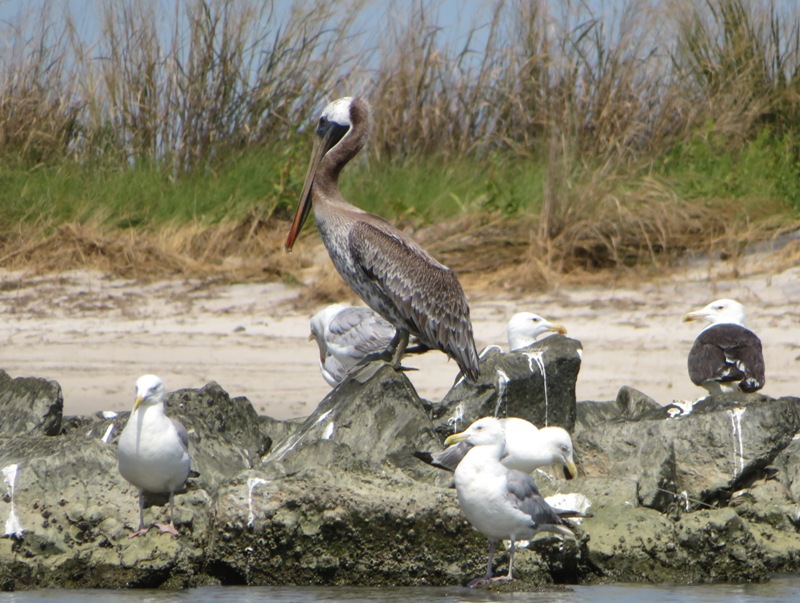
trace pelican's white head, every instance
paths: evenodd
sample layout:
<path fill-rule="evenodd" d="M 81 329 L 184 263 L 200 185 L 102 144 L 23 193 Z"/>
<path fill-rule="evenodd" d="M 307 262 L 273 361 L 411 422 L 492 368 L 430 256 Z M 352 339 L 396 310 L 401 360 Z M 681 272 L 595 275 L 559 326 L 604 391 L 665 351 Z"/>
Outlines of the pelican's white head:
<path fill-rule="evenodd" d="M 320 117 L 317 129 L 318 135 L 322 136 L 319 131 L 325 124 L 334 123 L 340 126 L 351 127 L 350 109 L 354 97 L 348 96 L 333 101 L 326 106 Z"/>
<path fill-rule="evenodd" d="M 536 314 L 528 312 L 521 312 L 514 315 L 508 322 L 507 333 L 510 350 L 513 351 L 532 345 L 542 334 L 549 332 L 554 332 L 566 334 L 567 330 L 563 325 L 550 322 L 542 317 Z"/>
<path fill-rule="evenodd" d="M 154 375 L 144 375 L 137 379 L 136 386 L 137 395 L 133 408 L 133 412 L 136 412 L 141 405 L 152 406 L 163 404 L 163 399 L 166 393 L 165 385 L 161 379 Z"/>
<path fill-rule="evenodd" d="M 718 299 L 710 303 L 700 310 L 689 312 L 683 318 L 684 322 L 703 319 L 707 321 L 710 327 L 717 324 L 735 324 L 746 327 L 746 318 L 744 306 L 740 303 L 732 299 Z"/>

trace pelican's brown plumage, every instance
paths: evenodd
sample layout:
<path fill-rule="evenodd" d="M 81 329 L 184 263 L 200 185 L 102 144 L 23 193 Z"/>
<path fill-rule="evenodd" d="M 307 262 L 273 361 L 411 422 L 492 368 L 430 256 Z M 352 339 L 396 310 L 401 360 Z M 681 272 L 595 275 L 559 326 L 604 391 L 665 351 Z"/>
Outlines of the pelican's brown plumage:
<path fill-rule="evenodd" d="M 479 376 L 479 362 L 473 336 L 466 297 L 455 274 L 391 224 L 348 203 L 339 192 L 338 177 L 343 167 L 358 154 L 365 144 L 369 129 L 370 104 L 362 97 L 345 97 L 329 104 L 322 113 L 316 131 L 321 140 L 312 157 L 295 217 L 285 247 L 291 249 L 313 204 L 317 227 L 332 261 L 345 282 L 374 310 L 396 327 L 397 334 L 390 347 L 396 367 L 399 363 L 412 333 L 423 345 L 443 351 L 453 358 L 467 378 L 473 381 Z"/>

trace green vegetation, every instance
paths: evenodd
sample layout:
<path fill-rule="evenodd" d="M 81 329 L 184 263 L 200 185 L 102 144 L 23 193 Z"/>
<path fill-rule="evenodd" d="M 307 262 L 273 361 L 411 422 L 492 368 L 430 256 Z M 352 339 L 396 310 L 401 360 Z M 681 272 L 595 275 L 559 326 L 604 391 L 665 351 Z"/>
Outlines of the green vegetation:
<path fill-rule="evenodd" d="M 375 38 L 366 36 L 364 16 L 369 5 L 359 0 L 274 2 L 235 0 L 176 0 L 171 7 L 160 1 L 98 0 L 100 26 L 93 40 L 76 25 L 75 15 L 57 13 L 56 4 L 46 2 L 1 27 L 10 43 L 0 53 L 0 267 L 17 266 L 34 257 L 17 251 L 24 242 L 47 239 L 66 225 L 77 225 L 110 237 L 121 231 L 159 238 L 181 230 L 222 229 L 235 238 L 263 227 L 282 229 L 298 198 L 310 151 L 312 123 L 326 100 L 355 91 L 367 94 L 374 108 L 374 127 L 368 150 L 342 177 L 343 194 L 355 204 L 395 221 L 416 226 L 473 216 L 501 216 L 525 224 L 528 244 L 547 250 L 548 265 L 557 270 L 625 266 L 667 259 L 721 236 L 744 237 L 729 224 L 741 224 L 748 237 L 766 237 L 800 219 L 800 13 L 791 4 L 774 0 L 676 0 L 670 3 L 609 2 L 595 15 L 596 3 L 511 0 L 474 13 L 476 25 L 463 37 L 451 36 L 433 20 L 439 6 L 434 0 L 413 6 L 398 1 Z M 197 237 L 183 237 L 192 243 L 173 242 L 174 251 L 197 257 Z M 265 249 L 219 244 L 220 253 L 263 253 Z"/>

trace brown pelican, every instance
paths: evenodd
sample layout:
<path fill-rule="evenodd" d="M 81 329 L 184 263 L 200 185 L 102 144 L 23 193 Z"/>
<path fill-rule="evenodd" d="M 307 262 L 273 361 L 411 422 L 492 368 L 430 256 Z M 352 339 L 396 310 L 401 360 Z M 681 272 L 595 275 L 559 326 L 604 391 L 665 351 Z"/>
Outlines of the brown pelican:
<path fill-rule="evenodd" d="M 398 367 L 411 333 L 425 346 L 441 350 L 453 358 L 468 379 L 475 381 L 479 374 L 479 360 L 473 337 L 468 304 L 458 279 L 452 271 L 438 262 L 412 240 L 382 218 L 368 213 L 348 203 L 339 192 L 338 178 L 342 169 L 364 146 L 368 135 L 370 110 L 367 101 L 360 97 L 345 97 L 330 103 L 320 117 L 316 131 L 321 140 L 312 156 L 294 220 L 286 242 L 287 251 L 291 249 L 313 205 L 317 227 L 333 263 L 344 280 L 368 305 L 396 328 L 397 332 L 389 347 L 394 365 Z"/>

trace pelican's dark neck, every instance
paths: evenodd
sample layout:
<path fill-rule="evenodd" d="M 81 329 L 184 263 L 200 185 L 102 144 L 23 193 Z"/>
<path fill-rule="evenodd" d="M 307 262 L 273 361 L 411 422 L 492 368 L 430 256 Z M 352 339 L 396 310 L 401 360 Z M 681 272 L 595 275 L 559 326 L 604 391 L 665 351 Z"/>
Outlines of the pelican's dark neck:
<path fill-rule="evenodd" d="M 338 178 L 343 167 L 355 157 L 365 145 L 369 129 L 369 107 L 363 99 L 355 98 L 352 103 L 350 109 L 351 126 L 349 130 L 336 146 L 331 149 L 323 158 L 319 165 L 314 182 L 314 186 L 327 196 L 339 196 L 338 183 Z"/>

